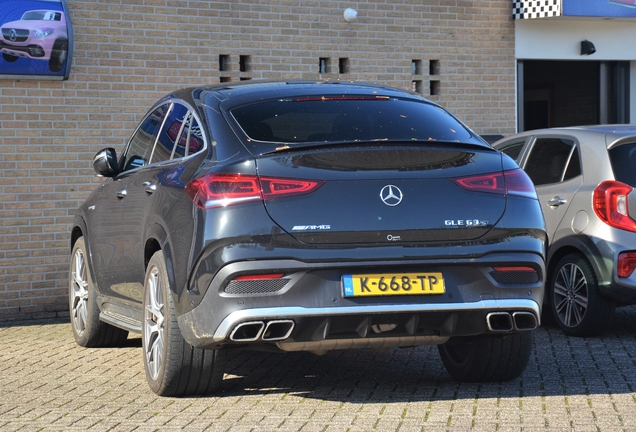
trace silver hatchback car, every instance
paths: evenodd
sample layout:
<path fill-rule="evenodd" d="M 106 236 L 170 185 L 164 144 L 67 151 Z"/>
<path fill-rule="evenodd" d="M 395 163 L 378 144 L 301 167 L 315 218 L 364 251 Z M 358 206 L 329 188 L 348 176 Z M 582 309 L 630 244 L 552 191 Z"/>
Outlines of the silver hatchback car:
<path fill-rule="evenodd" d="M 566 334 L 577 336 L 592 336 L 601 333 L 609 323 L 616 306 L 636 304 L 636 192 L 636 125 L 602 125 L 594 126 L 533 130 L 507 137 L 496 142 L 493 146 L 516 160 L 534 182 L 545 218 L 549 237 L 548 268 L 545 299 L 558 324 Z"/>

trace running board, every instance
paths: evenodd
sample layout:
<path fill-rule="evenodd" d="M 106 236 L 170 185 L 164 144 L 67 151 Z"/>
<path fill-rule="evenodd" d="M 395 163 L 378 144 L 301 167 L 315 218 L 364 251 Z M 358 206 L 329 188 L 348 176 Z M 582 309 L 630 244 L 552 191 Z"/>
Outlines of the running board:
<path fill-rule="evenodd" d="M 102 311 L 99 316 L 100 321 L 107 323 L 119 328 L 135 333 L 141 333 L 141 322 L 132 318 L 110 311 Z"/>

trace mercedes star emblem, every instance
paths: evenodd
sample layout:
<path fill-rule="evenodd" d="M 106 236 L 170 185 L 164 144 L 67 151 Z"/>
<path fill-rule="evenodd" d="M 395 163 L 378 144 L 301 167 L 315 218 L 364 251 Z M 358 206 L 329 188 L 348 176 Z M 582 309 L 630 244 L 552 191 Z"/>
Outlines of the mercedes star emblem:
<path fill-rule="evenodd" d="M 396 206 L 400 204 L 403 198 L 402 192 L 397 186 L 393 185 L 387 185 L 382 188 L 380 193 L 380 197 L 383 202 L 388 206 Z"/>

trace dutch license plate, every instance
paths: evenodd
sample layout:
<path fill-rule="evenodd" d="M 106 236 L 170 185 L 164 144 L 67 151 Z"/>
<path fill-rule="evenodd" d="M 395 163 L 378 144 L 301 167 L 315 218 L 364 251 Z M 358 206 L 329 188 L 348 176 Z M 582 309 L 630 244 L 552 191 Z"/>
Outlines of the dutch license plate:
<path fill-rule="evenodd" d="M 344 297 L 351 297 L 394 295 L 411 295 L 434 294 L 443 294 L 445 291 L 444 279 L 442 273 L 436 272 L 428 272 L 426 273 L 381 274 L 369 274 L 345 275 L 342 277 Z"/>

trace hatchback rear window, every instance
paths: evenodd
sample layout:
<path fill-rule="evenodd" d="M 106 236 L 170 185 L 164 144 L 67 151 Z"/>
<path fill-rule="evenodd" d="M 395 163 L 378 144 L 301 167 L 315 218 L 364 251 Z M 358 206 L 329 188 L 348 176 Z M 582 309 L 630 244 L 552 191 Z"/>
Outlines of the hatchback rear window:
<path fill-rule="evenodd" d="M 617 180 L 636 188 L 636 143 L 631 143 L 629 144 L 624 144 L 613 148 L 609 150 L 610 159 L 615 178 Z"/>
<path fill-rule="evenodd" d="M 458 141 L 470 138 L 471 134 L 461 123 L 441 108 L 425 102 L 385 97 L 351 96 L 327 96 L 323 97 L 305 97 L 263 101 L 235 108 L 230 113 L 249 138 L 256 141 L 292 144 L 312 142 L 367 141 Z"/>

